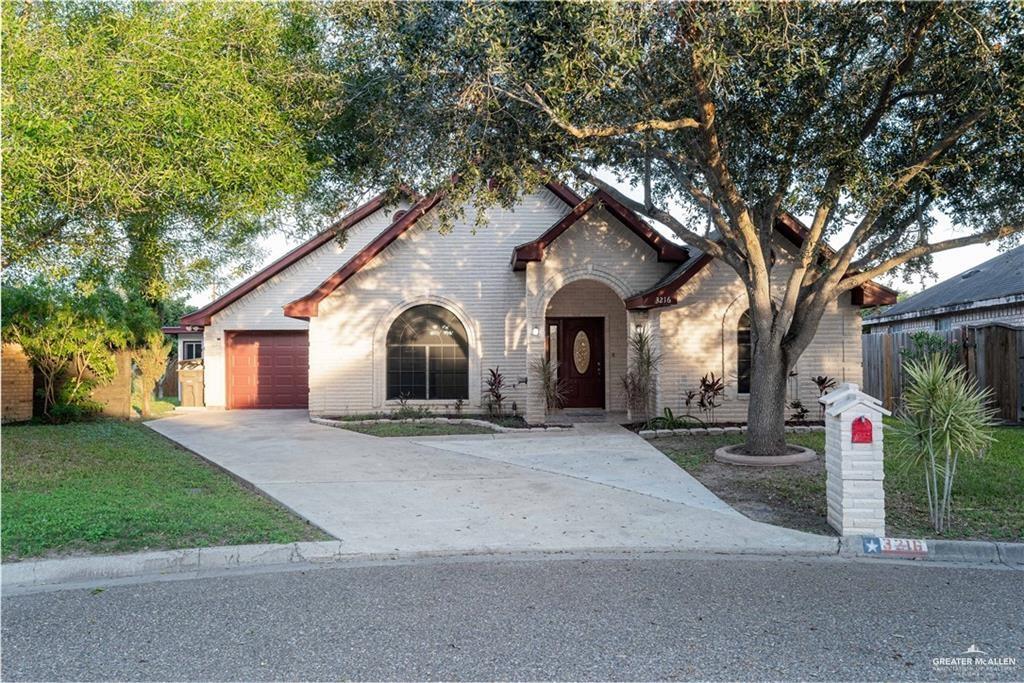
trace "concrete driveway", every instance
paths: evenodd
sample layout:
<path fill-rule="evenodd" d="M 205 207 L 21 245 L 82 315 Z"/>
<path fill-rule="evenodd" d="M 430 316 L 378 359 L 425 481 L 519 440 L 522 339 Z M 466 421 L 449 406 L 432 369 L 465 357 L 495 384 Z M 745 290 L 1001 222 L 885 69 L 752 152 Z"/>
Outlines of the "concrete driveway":
<path fill-rule="evenodd" d="M 638 436 L 615 425 L 582 424 L 567 432 L 384 439 L 310 423 L 305 411 L 189 411 L 146 425 L 248 481 L 295 512 L 338 538 L 350 553 L 532 551 L 642 549 L 756 552 L 834 553 L 837 540 L 754 522 L 740 515 Z"/>

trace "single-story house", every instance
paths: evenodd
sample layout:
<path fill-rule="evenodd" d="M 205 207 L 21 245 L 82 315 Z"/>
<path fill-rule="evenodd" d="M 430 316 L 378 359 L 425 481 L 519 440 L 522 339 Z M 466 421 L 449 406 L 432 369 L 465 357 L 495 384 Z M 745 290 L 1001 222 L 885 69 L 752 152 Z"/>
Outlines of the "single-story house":
<path fill-rule="evenodd" d="M 548 418 L 537 362 L 550 357 L 566 384 L 565 409 L 624 411 L 622 381 L 630 362 L 629 335 L 645 329 L 662 358 L 656 388 L 657 407 L 681 408 L 685 395 L 707 372 L 726 379 L 727 389 L 718 419 L 745 420 L 749 388 L 749 335 L 745 289 L 733 270 L 697 250 L 666 238 L 603 191 L 583 198 L 561 183 L 549 182 L 508 209 L 494 207 L 480 229 L 470 207 L 446 235 L 436 229 L 439 194 L 389 203 L 380 195 L 215 300 L 181 320 L 181 345 L 202 341 L 195 350 L 180 349 L 181 357 L 197 352 L 203 358 L 206 406 L 218 408 L 306 408 L 316 416 L 390 411 L 401 405 L 420 405 L 443 411 L 481 412 L 487 408 L 485 381 L 491 368 L 505 375 L 505 409 L 513 406 L 533 424 Z M 893 303 L 895 294 L 870 282 L 831 305 L 812 344 L 799 360 L 791 394 L 812 406 L 819 394 L 809 378 L 823 373 L 842 381 L 861 381 L 860 307 Z M 789 215 L 778 223 L 777 260 L 784 265 L 801 242 L 803 227 Z M 774 271 L 781 284 L 788 272 L 781 266 Z"/>
<path fill-rule="evenodd" d="M 944 330 L 997 323 L 1024 327 L 1024 246 L 1019 246 L 920 292 L 894 305 L 864 318 L 863 327 L 865 332 L 874 334 Z"/>

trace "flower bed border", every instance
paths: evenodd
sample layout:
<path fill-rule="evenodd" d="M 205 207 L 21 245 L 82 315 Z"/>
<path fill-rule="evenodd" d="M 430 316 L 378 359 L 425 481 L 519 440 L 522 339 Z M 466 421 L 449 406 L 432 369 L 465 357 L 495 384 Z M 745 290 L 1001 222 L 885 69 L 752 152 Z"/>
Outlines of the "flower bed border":
<path fill-rule="evenodd" d="M 675 436 L 708 435 L 735 434 L 747 432 L 747 426 L 714 427 L 710 426 L 705 428 L 660 429 L 654 430 L 639 430 L 638 435 L 644 438 L 657 438 Z M 787 425 L 785 429 L 786 433 L 799 433 L 824 432 L 826 428 L 822 425 Z"/>
<path fill-rule="evenodd" d="M 508 427 L 484 420 L 469 418 L 449 418 L 445 417 L 392 419 L 388 418 L 357 420 L 339 420 L 310 416 L 310 422 L 326 426 L 343 429 L 348 425 L 366 425 L 412 423 L 463 425 L 477 426 L 490 429 L 498 433 L 514 433 L 564 431 L 572 429 L 572 426 L 542 426 Z"/>

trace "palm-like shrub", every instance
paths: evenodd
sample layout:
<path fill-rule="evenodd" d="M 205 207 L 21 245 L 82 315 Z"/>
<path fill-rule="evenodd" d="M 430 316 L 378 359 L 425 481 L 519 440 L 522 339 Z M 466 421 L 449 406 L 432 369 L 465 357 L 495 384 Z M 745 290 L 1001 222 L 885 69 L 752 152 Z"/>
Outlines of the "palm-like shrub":
<path fill-rule="evenodd" d="M 967 375 L 964 368 L 953 363 L 947 353 L 931 353 L 922 359 L 905 361 L 904 369 L 908 380 L 905 386 L 904 403 L 893 431 L 896 453 L 908 459 L 909 465 L 923 465 L 931 522 L 937 532 L 944 532 L 951 518 L 951 498 L 953 482 L 960 460 L 972 457 L 982 458 L 993 439 L 994 411 L 987 406 L 991 392 L 978 387 Z"/>
<path fill-rule="evenodd" d="M 640 421 L 646 420 L 653 412 L 655 381 L 662 357 L 654 348 L 651 337 L 646 330 L 640 329 L 630 336 L 629 343 L 631 354 L 630 367 L 622 379 L 626 403 L 632 419 Z"/>
<path fill-rule="evenodd" d="M 556 410 L 562 407 L 566 399 L 566 381 L 558 376 L 558 370 L 554 362 L 550 358 L 542 357 L 534 360 L 533 369 L 541 381 L 541 385 L 548 411 Z"/>

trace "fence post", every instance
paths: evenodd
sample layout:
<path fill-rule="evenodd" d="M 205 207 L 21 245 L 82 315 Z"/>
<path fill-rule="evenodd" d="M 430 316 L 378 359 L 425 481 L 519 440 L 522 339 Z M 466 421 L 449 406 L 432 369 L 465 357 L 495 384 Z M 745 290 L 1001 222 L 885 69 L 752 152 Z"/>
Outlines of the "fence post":
<path fill-rule="evenodd" d="M 882 416 L 892 414 L 882 406 L 879 400 L 859 390 L 858 384 L 845 383 L 819 400 L 825 405 L 826 441 L 826 466 L 827 522 L 843 536 L 858 535 L 885 536 L 885 514 Z"/>

